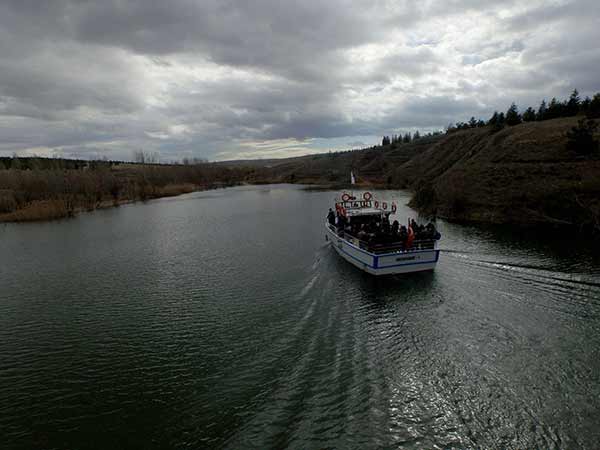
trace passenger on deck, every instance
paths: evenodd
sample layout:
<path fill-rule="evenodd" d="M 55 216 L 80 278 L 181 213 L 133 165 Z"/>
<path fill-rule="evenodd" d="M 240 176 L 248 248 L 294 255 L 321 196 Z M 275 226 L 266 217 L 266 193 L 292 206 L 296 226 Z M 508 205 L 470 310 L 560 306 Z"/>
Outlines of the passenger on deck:
<path fill-rule="evenodd" d="M 386 227 L 390 227 L 389 214 L 385 214 L 382 221 L 382 226 Z"/>
<path fill-rule="evenodd" d="M 386 220 L 384 219 L 381 226 L 381 230 L 386 237 L 390 235 L 391 233 L 390 225 L 389 220 Z"/>
<path fill-rule="evenodd" d="M 430 235 L 430 239 L 437 240 L 441 239 L 441 235 L 437 230 L 435 226 L 432 222 L 429 222 L 426 227 L 426 229 L 429 235 Z"/>
<path fill-rule="evenodd" d="M 328 223 L 335 226 L 335 223 L 336 219 L 335 214 L 331 208 L 330 207 L 327 217 Z"/>
<path fill-rule="evenodd" d="M 399 240 L 402 244 L 402 250 L 406 250 L 406 246 L 408 237 L 408 233 L 407 229 L 403 224 L 400 228 L 399 233 Z"/>
<path fill-rule="evenodd" d="M 421 224 L 419 224 L 415 230 L 415 240 L 417 241 L 421 241 L 427 239 L 425 227 Z M 417 249 L 424 248 L 422 244 L 424 243 L 422 242 L 418 242 L 416 246 Z"/>
<path fill-rule="evenodd" d="M 413 243 L 415 239 L 415 234 L 414 230 L 411 225 L 407 230 L 408 234 L 408 235 L 406 243 L 406 250 L 410 250 L 413 246 Z"/>
<path fill-rule="evenodd" d="M 357 238 L 362 241 L 366 241 L 368 236 L 365 230 L 365 226 L 363 223 L 361 226 L 360 224 L 360 228 L 357 234 Z"/>
<path fill-rule="evenodd" d="M 375 233 L 374 243 L 378 245 L 384 244 L 386 240 L 386 236 L 381 227 L 377 227 L 377 229 Z"/>
<path fill-rule="evenodd" d="M 391 228 L 391 234 L 394 241 L 396 241 L 398 240 L 399 228 L 399 222 L 396 220 L 393 221 Z"/>
<path fill-rule="evenodd" d="M 368 224 L 368 232 L 372 234 L 376 233 L 377 227 L 377 225 L 375 219 Z"/>
<path fill-rule="evenodd" d="M 338 212 L 337 215 L 337 227 L 338 231 L 341 230 L 343 230 L 346 222 L 345 217 Z"/>

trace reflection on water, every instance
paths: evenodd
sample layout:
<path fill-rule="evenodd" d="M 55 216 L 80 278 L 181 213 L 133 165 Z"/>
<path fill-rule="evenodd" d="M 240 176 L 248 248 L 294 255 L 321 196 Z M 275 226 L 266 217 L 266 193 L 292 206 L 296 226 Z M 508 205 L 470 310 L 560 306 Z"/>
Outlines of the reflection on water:
<path fill-rule="evenodd" d="M 600 262 L 591 245 L 562 236 L 440 223 L 443 253 L 436 271 L 375 280 L 339 258 L 324 240 L 323 217 L 332 200 L 332 192 L 308 192 L 289 186 L 260 186 L 205 192 L 102 211 L 55 223 L 1 226 L 0 231 L 0 424 L 3 448 L 446 448 L 595 448 L 600 439 L 600 421 L 597 417 L 600 391 Z M 390 193 L 403 205 L 407 199 L 402 192 Z M 400 207 L 400 220 L 415 213 Z"/>

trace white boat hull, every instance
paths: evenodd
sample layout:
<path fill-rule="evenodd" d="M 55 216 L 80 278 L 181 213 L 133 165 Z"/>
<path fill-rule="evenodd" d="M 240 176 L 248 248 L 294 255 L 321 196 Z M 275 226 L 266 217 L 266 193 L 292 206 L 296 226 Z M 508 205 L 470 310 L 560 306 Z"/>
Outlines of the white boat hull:
<path fill-rule="evenodd" d="M 400 274 L 434 270 L 439 258 L 439 249 L 418 250 L 380 254 L 371 253 L 355 245 L 340 237 L 326 224 L 326 231 L 328 238 L 336 252 L 343 258 L 358 268 L 373 275 L 385 275 Z"/>

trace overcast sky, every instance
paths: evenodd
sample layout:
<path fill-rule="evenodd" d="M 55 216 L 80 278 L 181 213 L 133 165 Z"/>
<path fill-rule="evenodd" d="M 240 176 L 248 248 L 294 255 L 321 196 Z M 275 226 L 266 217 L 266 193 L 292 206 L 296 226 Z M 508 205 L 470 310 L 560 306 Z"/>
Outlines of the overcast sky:
<path fill-rule="evenodd" d="M 279 157 L 373 145 L 381 135 L 409 131 L 442 129 L 450 122 L 490 116 L 494 109 L 505 110 L 513 100 L 520 106 L 536 105 L 545 97 L 566 97 L 576 86 L 584 96 L 600 91 L 600 0 L 550 1 L 425 0 L 421 1 L 370 0 L 236 0 L 0 0 L 0 155 L 29 154 L 90 158 L 131 159 L 134 150 L 156 151 L 164 162 L 193 156 L 212 160 Z"/>

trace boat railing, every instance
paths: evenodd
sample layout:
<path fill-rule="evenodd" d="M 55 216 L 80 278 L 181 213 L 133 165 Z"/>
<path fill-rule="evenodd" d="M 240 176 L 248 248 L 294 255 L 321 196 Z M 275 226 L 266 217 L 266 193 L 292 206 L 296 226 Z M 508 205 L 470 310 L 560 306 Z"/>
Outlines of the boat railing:
<path fill-rule="evenodd" d="M 353 235 L 331 224 L 327 224 L 328 228 L 338 236 L 362 249 L 372 253 L 379 254 L 399 252 L 409 252 L 419 250 L 431 250 L 435 249 L 437 240 L 433 239 L 424 239 L 414 240 L 408 248 L 404 242 L 380 243 L 376 243 L 364 241 Z"/>
<path fill-rule="evenodd" d="M 422 239 L 418 240 L 414 240 L 408 248 L 403 242 L 399 242 L 379 244 L 369 244 L 369 251 L 376 254 L 388 253 L 401 252 L 408 252 L 420 250 L 431 250 L 435 249 L 437 241 L 432 239 Z"/>

